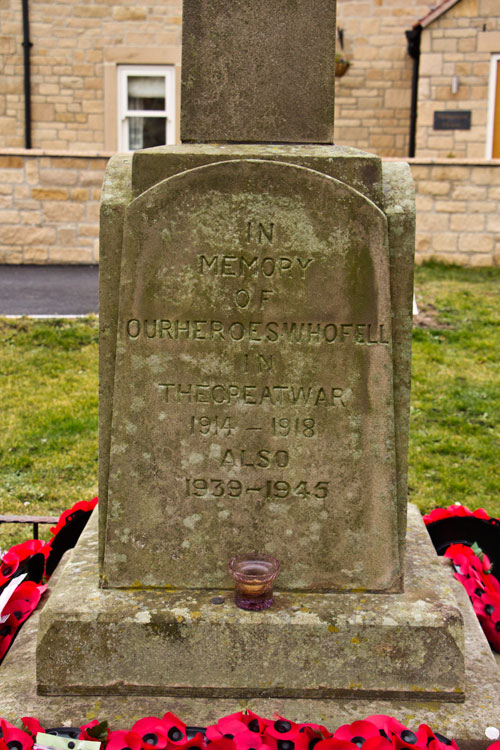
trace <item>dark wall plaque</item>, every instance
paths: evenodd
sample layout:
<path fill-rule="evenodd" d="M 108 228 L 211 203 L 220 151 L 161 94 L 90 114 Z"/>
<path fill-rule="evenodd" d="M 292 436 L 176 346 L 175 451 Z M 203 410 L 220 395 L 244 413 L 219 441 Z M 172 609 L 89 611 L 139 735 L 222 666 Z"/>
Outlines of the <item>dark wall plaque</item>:
<path fill-rule="evenodd" d="M 435 111 L 434 116 L 433 129 L 436 130 L 471 130 L 471 111 L 459 110 L 461 111 Z"/>

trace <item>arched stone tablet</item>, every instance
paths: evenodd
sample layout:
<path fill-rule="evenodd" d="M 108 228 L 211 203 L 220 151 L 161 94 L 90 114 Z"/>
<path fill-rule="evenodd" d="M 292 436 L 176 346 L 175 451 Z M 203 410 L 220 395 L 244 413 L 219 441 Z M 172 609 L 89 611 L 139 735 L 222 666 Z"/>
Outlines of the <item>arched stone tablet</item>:
<path fill-rule="evenodd" d="M 375 204 L 344 183 L 314 171 L 284 163 L 250 159 L 222 162 L 190 170 L 161 182 L 134 200 L 127 210 L 122 262 L 104 568 L 104 585 L 191 588 L 229 587 L 228 558 L 243 551 L 274 554 L 282 564 L 277 588 L 305 590 L 394 590 L 400 575 L 397 529 L 390 297 L 386 218 Z"/>

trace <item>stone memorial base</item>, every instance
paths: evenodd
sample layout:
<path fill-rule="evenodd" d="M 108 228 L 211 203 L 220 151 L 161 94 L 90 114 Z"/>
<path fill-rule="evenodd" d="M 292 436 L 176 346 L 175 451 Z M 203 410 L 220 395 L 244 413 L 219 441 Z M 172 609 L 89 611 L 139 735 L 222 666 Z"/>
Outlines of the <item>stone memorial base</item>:
<path fill-rule="evenodd" d="M 420 518 L 412 521 L 409 532 L 409 561 L 404 594 L 277 592 L 273 608 L 263 612 L 248 612 L 235 607 L 232 590 L 176 590 L 98 589 L 97 538 L 95 521 L 86 531 L 41 616 L 37 652 L 37 682 L 40 695 L 174 695 L 244 699 L 250 697 L 323 698 L 345 697 L 368 698 L 389 697 L 411 699 L 414 695 L 431 700 L 438 697 L 457 702 L 464 698 L 464 642 L 462 617 Z"/>
<path fill-rule="evenodd" d="M 205 725 L 246 706 L 269 717 L 276 711 L 293 720 L 320 722 L 332 728 L 373 713 L 387 713 L 412 726 L 424 721 L 447 736 L 481 739 L 486 726 L 496 723 L 500 706 L 500 673 L 462 587 L 453 580 L 451 570 L 434 553 L 415 508 L 409 514 L 407 590 L 404 595 L 303 595 L 278 593 L 275 607 L 266 613 L 246 613 L 233 608 L 230 591 L 183 595 L 159 592 L 102 591 L 96 587 L 95 526 L 89 526 L 62 573 L 40 617 L 35 679 L 35 642 L 39 615 L 35 615 L 22 631 L 0 670 L 1 716 L 9 720 L 24 715 L 38 715 L 45 725 L 78 724 L 95 717 L 106 718 L 115 728 L 125 728 L 140 717 L 174 711 L 188 724 Z M 327 611 L 327 598 L 345 600 L 344 610 L 337 603 Z M 224 604 L 210 604 L 215 595 L 225 598 Z"/>

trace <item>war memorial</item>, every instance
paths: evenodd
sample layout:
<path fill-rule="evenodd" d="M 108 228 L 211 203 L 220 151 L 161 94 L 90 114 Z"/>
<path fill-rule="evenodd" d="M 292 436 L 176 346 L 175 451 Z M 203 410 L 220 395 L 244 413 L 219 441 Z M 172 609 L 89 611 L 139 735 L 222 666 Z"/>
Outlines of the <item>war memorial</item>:
<path fill-rule="evenodd" d="M 389 713 L 404 721 L 426 721 L 454 737 L 475 736 L 496 719 L 500 695 L 495 664 L 466 597 L 436 554 L 415 508 L 406 511 L 415 207 L 409 166 L 333 144 L 335 4 L 332 0 L 183 0 L 182 145 L 113 156 L 107 170 L 101 208 L 99 518 L 92 519 L 40 615 L 35 656 L 35 621 L 25 628 L 5 663 L 5 716 L 42 715 L 47 724 L 102 716 L 123 723 L 171 709 L 199 726 L 247 705 L 253 710 L 338 725 L 372 713 Z M 227 561 L 242 553 L 273 555 L 281 563 L 272 607 L 260 612 L 237 609 Z M 26 666 L 15 674 L 14 661 L 23 657 Z"/>

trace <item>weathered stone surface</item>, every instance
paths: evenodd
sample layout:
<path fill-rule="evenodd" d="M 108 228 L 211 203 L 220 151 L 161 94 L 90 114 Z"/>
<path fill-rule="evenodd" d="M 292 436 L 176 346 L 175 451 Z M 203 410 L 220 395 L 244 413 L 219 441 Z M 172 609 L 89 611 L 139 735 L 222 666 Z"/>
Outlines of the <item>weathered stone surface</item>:
<path fill-rule="evenodd" d="M 216 162 L 238 159 L 268 159 L 306 167 L 343 181 L 383 208 L 384 204 L 384 195 L 382 183 L 382 162 L 379 156 L 343 146 L 307 145 L 233 144 L 186 144 L 178 146 L 164 146 L 133 153 L 132 189 L 134 198 L 162 180 L 186 170 Z"/>
<path fill-rule="evenodd" d="M 277 593 L 275 606 L 261 614 L 236 609 L 229 590 L 177 592 L 97 589 L 96 537 L 90 528 L 66 568 L 41 617 L 37 658 L 38 687 L 41 693 L 64 694 L 182 695 L 244 698 L 265 697 L 337 698 L 350 695 L 359 699 L 382 698 L 456 701 L 464 698 L 464 647 L 462 618 L 420 518 L 414 512 L 410 535 L 410 550 L 405 593 L 388 596 L 377 594 L 331 594 Z M 223 604 L 212 603 L 213 597 L 223 597 Z"/>
<path fill-rule="evenodd" d="M 107 486 L 109 467 L 110 429 L 113 395 L 114 369 L 116 349 L 117 325 L 117 311 L 123 230 L 123 219 L 126 208 L 131 200 L 131 169 L 132 161 L 130 155 L 119 154 L 112 157 L 107 167 L 102 196 L 100 222 L 99 310 L 99 342 L 100 346 L 99 367 L 99 477 L 100 560 L 102 560 L 107 512 Z"/>
<path fill-rule="evenodd" d="M 405 532 L 408 422 L 411 345 L 414 217 L 413 192 L 407 166 L 397 163 L 384 165 L 384 178 L 379 157 L 348 148 L 319 146 L 193 145 L 188 146 L 164 147 L 137 152 L 133 156 L 132 188 L 129 183 L 131 173 L 127 163 L 120 173 L 118 160 L 109 176 L 103 198 L 101 240 L 103 247 L 109 242 L 113 251 L 104 253 L 100 268 L 106 314 L 101 313 L 104 329 L 116 331 L 118 315 L 118 294 L 121 247 L 117 247 L 124 229 L 116 214 L 116 195 L 121 194 L 125 203 L 131 191 L 136 196 L 160 181 L 186 170 L 210 163 L 234 159 L 263 158 L 305 166 L 333 177 L 341 178 L 385 210 L 388 218 L 391 288 L 393 315 L 393 341 L 396 454 L 398 477 L 399 535 L 402 552 Z M 101 391 L 111 394 L 113 389 L 115 344 L 113 336 L 101 337 L 101 364 Z M 109 440 L 111 425 L 111 398 L 102 398 L 100 406 L 101 440 Z M 101 449 L 99 494 L 103 519 L 107 495 L 107 453 Z M 105 219 L 112 214 L 115 219 L 108 225 Z M 124 209 L 120 215 L 123 222 Z"/>
<path fill-rule="evenodd" d="M 203 726 L 214 722 L 222 716 L 247 707 L 265 716 L 272 717 L 276 712 L 295 721 L 309 721 L 326 724 L 330 730 L 373 713 L 392 715 L 415 730 L 422 721 L 444 735 L 458 740 L 459 747 L 464 746 L 460 739 L 484 740 L 484 727 L 497 724 L 500 701 L 500 673 L 463 587 L 453 579 L 451 569 L 440 559 L 441 572 L 437 571 L 430 552 L 426 552 L 422 577 L 426 582 L 429 565 L 433 573 L 427 584 L 434 588 L 436 602 L 447 601 L 451 590 L 459 604 L 465 622 L 465 702 L 461 704 L 445 700 L 420 700 L 417 692 L 412 700 L 316 699 L 253 698 L 244 700 L 213 698 L 119 696 L 40 696 L 36 694 L 35 665 L 35 647 L 38 622 L 38 612 L 26 623 L 2 665 L 0 672 L 0 688 L 2 716 L 9 721 L 25 715 L 39 716 L 45 726 L 59 726 L 66 722 L 76 727 L 94 718 L 109 719 L 112 728 L 129 728 L 135 720 L 150 715 L 161 715 L 168 710 L 173 711 L 189 724 Z M 428 548 L 429 541 L 414 537 L 414 526 L 418 511 L 410 507 L 407 565 L 412 569 L 414 551 L 422 556 L 423 546 Z M 79 560 L 83 555 L 79 548 L 73 552 L 73 572 L 67 592 L 75 591 L 75 575 L 79 576 Z M 95 604 L 94 596 L 110 595 L 94 588 L 90 604 Z M 68 655 L 69 660 L 77 645 L 73 642 Z"/>
<path fill-rule="evenodd" d="M 181 111 L 181 140 L 193 142 L 258 142 L 333 143 L 335 31 L 335 0 L 272 0 L 184 0 L 183 11 L 182 84 Z"/>
<path fill-rule="evenodd" d="M 390 290 L 385 217 L 375 204 L 345 184 L 314 171 L 268 160 L 234 160 L 188 171 L 160 183 L 135 200 L 127 210 L 121 285 L 104 576 L 108 586 L 211 587 L 226 584 L 228 557 L 244 550 L 274 554 L 282 563 L 280 589 L 336 589 L 395 590 L 400 579 L 395 482 Z"/>
<path fill-rule="evenodd" d="M 406 520 L 408 489 L 408 455 L 413 315 L 413 279 L 415 236 L 415 200 L 413 182 L 409 166 L 403 163 L 387 163 L 383 165 L 384 210 L 388 220 L 393 343 L 393 363 L 396 459 L 397 476 L 398 522 L 400 553 L 403 558 L 406 533 Z"/>

